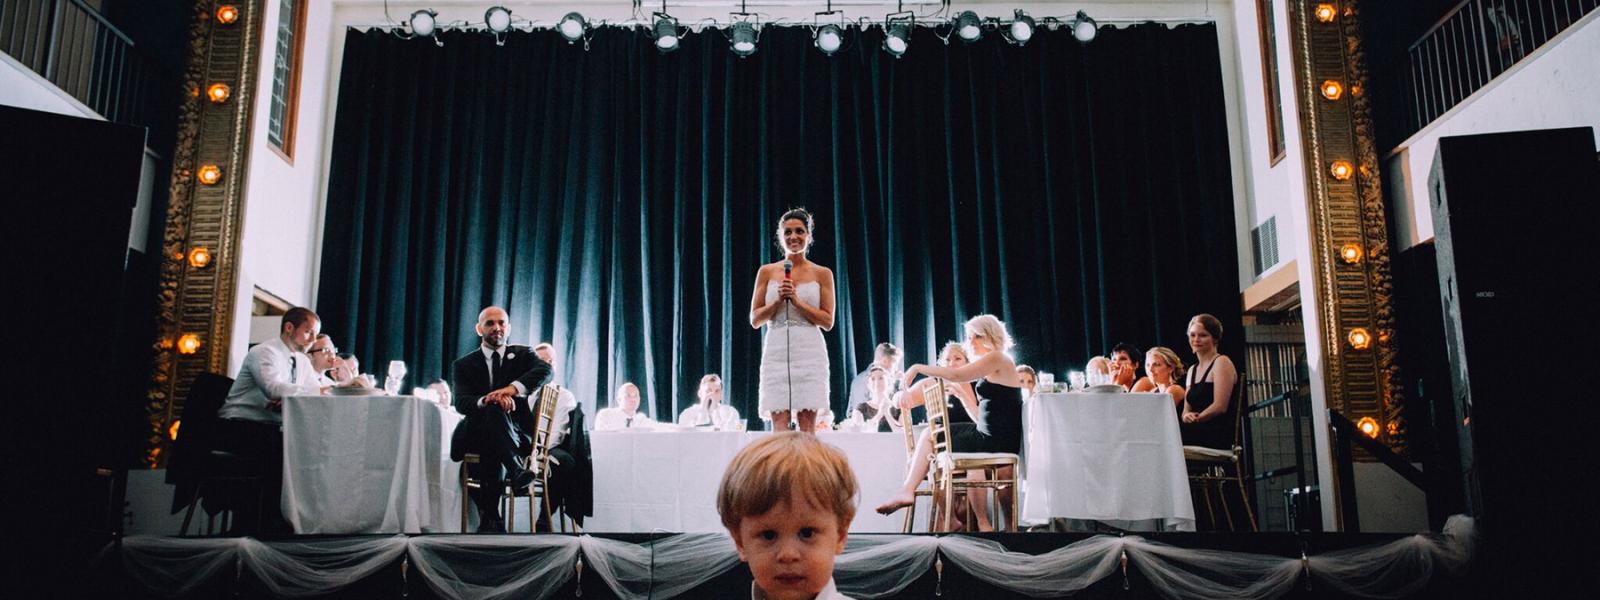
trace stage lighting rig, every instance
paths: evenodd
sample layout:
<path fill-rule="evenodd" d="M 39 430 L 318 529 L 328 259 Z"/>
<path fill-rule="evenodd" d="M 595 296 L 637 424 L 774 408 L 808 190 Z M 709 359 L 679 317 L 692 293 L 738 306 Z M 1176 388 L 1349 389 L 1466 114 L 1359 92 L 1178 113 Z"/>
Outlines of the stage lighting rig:
<path fill-rule="evenodd" d="M 982 33 L 982 20 L 971 10 L 959 13 L 952 21 L 954 32 L 963 42 L 974 43 L 981 39 Z"/>
<path fill-rule="evenodd" d="M 883 44 L 883 51 L 898 59 L 908 51 L 915 19 L 914 13 L 902 11 L 885 16 L 885 38 Z"/>
<path fill-rule="evenodd" d="M 663 53 L 669 53 L 678 49 L 681 41 L 681 30 L 677 20 L 664 12 L 653 13 L 653 24 L 651 30 L 651 36 L 657 49 Z"/>
<path fill-rule="evenodd" d="M 579 12 L 569 12 L 558 21 L 556 28 L 562 37 L 567 40 L 569 44 L 584 40 L 591 29 L 590 25 Z"/>
<path fill-rule="evenodd" d="M 824 18 L 837 18 L 842 24 L 843 20 L 843 12 L 832 10 L 831 1 L 827 5 L 827 11 L 815 13 L 813 28 L 813 44 L 826 55 L 831 56 L 838 52 L 844 45 L 844 30 L 839 24 L 833 23 L 822 24 Z"/>
<path fill-rule="evenodd" d="M 1086 44 L 1094 40 L 1097 35 L 1097 25 L 1096 21 L 1088 16 L 1085 12 L 1081 10 L 1077 12 L 1072 24 L 1072 29 L 1074 37 L 1081 43 Z"/>
<path fill-rule="evenodd" d="M 1036 29 L 1036 23 L 1034 19 L 1021 9 L 1015 9 L 1013 19 L 1007 28 L 1005 38 L 1009 43 L 1019 46 L 1025 45 L 1032 37 Z"/>

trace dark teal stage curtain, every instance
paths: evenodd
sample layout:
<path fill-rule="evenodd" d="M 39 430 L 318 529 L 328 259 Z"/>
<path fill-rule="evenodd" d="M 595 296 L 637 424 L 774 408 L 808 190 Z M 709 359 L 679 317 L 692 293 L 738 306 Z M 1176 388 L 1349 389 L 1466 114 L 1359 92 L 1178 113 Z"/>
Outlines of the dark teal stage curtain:
<path fill-rule="evenodd" d="M 316 307 L 328 332 L 380 376 L 389 359 L 406 359 L 415 378 L 445 375 L 450 361 L 475 347 L 474 316 L 486 304 L 508 307 L 516 343 L 556 342 L 560 377 L 593 412 L 622 381 L 637 381 L 658 420 L 691 403 L 701 374 L 722 373 L 729 401 L 749 418 L 754 411 L 762 332 L 748 327 L 747 312 L 758 265 L 781 259 L 774 236 L 778 214 L 799 205 L 817 214 L 813 260 L 834 270 L 838 282 L 836 328 L 825 335 L 831 356 L 834 408 L 841 419 L 849 380 L 869 362 L 874 344 L 889 340 L 907 349 L 909 363 L 925 361 L 973 315 L 993 312 L 1012 327 L 1018 361 L 1061 374 L 1120 341 L 1169 346 L 1188 357 L 1184 328 L 1192 313 L 1214 312 L 1230 329 L 1225 349 L 1240 358 L 1239 285 L 1233 200 L 1216 28 L 1211 25 L 1104 27 L 1093 44 L 1081 45 L 1066 31 L 1041 31 L 1023 48 L 990 35 L 976 44 L 944 43 L 922 28 L 901 60 L 882 53 L 880 28 L 857 36 L 835 57 L 816 51 L 805 28 L 766 27 L 756 56 L 737 59 L 716 31 L 688 35 L 677 53 L 660 55 L 642 31 L 600 28 L 584 49 L 547 30 L 507 35 L 503 47 L 483 33 L 445 33 L 443 47 L 373 31 L 348 35 L 340 80 Z"/>

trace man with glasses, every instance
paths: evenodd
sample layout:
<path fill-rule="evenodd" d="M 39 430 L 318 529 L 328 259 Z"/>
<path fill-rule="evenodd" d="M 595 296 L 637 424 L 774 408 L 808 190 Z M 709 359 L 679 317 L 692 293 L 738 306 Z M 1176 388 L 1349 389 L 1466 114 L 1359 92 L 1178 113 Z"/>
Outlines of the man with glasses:
<path fill-rule="evenodd" d="M 312 365 L 317 375 L 318 386 L 325 389 L 336 385 L 336 379 L 330 374 L 340 363 L 338 356 L 338 350 L 327 333 L 321 333 L 305 353 L 310 357 Z"/>

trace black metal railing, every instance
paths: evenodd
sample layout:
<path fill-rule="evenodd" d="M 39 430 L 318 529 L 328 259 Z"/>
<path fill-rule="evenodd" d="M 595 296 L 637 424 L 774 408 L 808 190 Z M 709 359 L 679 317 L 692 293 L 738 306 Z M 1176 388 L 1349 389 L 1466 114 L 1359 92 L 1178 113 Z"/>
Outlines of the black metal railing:
<path fill-rule="evenodd" d="M 1340 485 L 1339 507 L 1345 532 L 1357 532 L 1361 531 L 1356 497 L 1354 467 L 1355 449 L 1359 448 L 1379 463 L 1384 465 L 1426 494 L 1427 488 L 1426 481 L 1421 471 L 1378 441 L 1362 433 L 1356 424 L 1335 410 L 1327 411 L 1337 477 Z"/>
<path fill-rule="evenodd" d="M 1410 46 L 1408 53 L 1412 131 L 1420 130 L 1566 29 L 1600 6 L 1600 0 L 1465 0 Z"/>
<path fill-rule="evenodd" d="M 1319 488 L 1313 442 L 1309 388 L 1294 388 L 1259 402 L 1247 404 L 1243 421 L 1249 442 L 1247 455 L 1251 458 L 1245 471 L 1255 497 L 1260 529 L 1264 531 L 1321 531 Z"/>
<path fill-rule="evenodd" d="M 155 63 L 136 49 L 132 40 L 81 0 L 0 0 L 0 49 L 109 121 L 137 125 L 150 125 L 157 86 L 164 80 Z"/>

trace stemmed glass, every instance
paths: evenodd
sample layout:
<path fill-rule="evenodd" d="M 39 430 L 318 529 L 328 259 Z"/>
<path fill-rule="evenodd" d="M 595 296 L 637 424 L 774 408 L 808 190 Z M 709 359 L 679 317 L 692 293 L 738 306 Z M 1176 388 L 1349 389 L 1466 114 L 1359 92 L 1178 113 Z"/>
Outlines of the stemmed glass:
<path fill-rule="evenodd" d="M 388 376 L 385 381 L 384 388 L 387 395 L 398 395 L 401 383 L 407 371 L 404 361 L 398 360 L 392 360 L 389 364 L 387 372 Z"/>
<path fill-rule="evenodd" d="M 1069 380 L 1073 390 L 1076 391 L 1081 391 L 1087 388 L 1087 381 L 1085 373 L 1080 371 L 1073 371 L 1069 373 Z"/>

